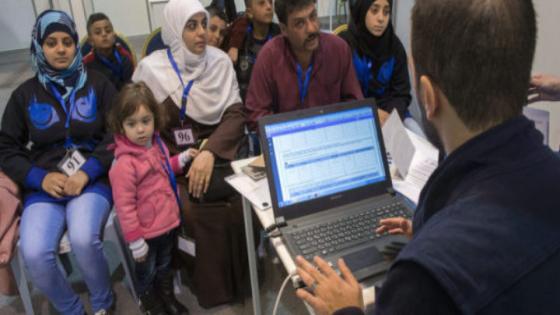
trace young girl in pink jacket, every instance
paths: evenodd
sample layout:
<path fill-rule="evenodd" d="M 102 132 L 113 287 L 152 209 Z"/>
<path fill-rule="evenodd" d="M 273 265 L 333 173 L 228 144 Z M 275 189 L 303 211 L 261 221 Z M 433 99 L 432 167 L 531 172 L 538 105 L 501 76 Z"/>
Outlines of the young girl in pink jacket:
<path fill-rule="evenodd" d="M 176 241 L 175 229 L 180 223 L 180 211 L 174 173 L 184 173 L 185 168 L 196 154 L 196 150 L 190 149 L 170 158 L 168 150 L 157 132 L 163 125 L 163 116 L 151 91 L 143 82 L 126 85 L 121 91 L 110 113 L 109 124 L 114 133 L 115 147 L 115 161 L 109 173 L 117 215 L 126 241 L 134 257 L 137 282 L 137 289 L 144 312 L 151 314 L 188 314 L 188 310 L 176 300 L 173 293 L 171 264 L 171 253 Z"/>

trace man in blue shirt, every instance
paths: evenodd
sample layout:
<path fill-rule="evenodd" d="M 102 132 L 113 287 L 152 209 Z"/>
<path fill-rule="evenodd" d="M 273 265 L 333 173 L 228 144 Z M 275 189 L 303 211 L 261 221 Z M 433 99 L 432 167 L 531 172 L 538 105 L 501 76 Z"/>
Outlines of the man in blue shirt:
<path fill-rule="evenodd" d="M 556 314 L 560 308 L 560 270 L 560 184 L 560 159 L 549 148 L 542 145 L 542 137 L 531 122 L 521 114 L 526 102 L 536 41 L 536 21 L 534 8 L 531 0 L 417 0 L 413 10 L 411 43 L 418 97 L 428 138 L 443 148 L 447 156 L 424 187 L 412 222 L 396 219 L 381 222 L 380 232 L 402 233 L 411 236 L 409 244 L 399 253 L 376 299 L 375 314 Z M 313 258 L 317 269 L 299 256 L 297 260 L 299 274 L 311 291 L 298 290 L 297 295 L 311 305 L 318 314 L 363 314 L 361 288 L 342 260 L 338 262 L 342 277 L 318 257 Z"/>

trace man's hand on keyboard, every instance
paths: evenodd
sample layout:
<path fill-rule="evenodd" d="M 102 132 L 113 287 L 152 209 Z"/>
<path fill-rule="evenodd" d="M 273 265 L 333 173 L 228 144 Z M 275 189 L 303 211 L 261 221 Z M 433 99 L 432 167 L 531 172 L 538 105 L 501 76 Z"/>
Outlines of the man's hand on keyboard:
<path fill-rule="evenodd" d="M 299 289 L 295 292 L 299 298 L 305 300 L 314 310 L 316 315 L 329 315 L 339 309 L 352 306 L 364 309 L 362 289 L 358 282 L 342 259 L 338 260 L 338 267 L 341 273 L 342 277 L 324 260 L 317 256 L 314 259 L 317 268 L 299 255 L 296 260 L 298 274 L 307 286 L 308 290 L 303 289 Z"/>
<path fill-rule="evenodd" d="M 411 239 L 413 234 L 412 221 L 408 219 L 401 217 L 382 219 L 379 222 L 380 227 L 376 229 L 376 233 L 381 234 L 387 232 L 393 235 L 405 235 L 409 239 Z"/>

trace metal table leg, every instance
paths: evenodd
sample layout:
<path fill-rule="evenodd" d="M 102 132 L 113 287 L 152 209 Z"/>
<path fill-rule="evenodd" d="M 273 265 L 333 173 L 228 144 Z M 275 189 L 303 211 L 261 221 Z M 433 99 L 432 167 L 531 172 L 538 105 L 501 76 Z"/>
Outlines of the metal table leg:
<path fill-rule="evenodd" d="M 242 198 L 243 206 L 243 212 L 247 245 L 247 250 L 249 262 L 249 266 L 251 286 L 253 306 L 254 312 L 255 315 L 261 315 L 262 313 L 258 280 L 257 267 L 257 263 L 256 256 L 254 248 L 253 225 L 252 224 L 252 207 L 250 203 L 246 198 Z"/>

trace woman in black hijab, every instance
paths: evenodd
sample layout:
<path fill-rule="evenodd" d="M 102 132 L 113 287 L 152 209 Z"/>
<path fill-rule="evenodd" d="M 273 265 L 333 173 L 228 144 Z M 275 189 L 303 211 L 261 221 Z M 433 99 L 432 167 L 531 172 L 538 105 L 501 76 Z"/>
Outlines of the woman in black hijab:
<path fill-rule="evenodd" d="M 410 85 L 406 53 L 401 42 L 394 32 L 391 21 L 392 0 L 355 0 L 351 6 L 352 17 L 347 30 L 339 34 L 351 47 L 353 54 L 353 62 L 364 96 L 376 98 L 378 108 L 390 114 L 395 108 L 402 119 L 409 116 L 408 109 L 411 100 Z M 382 113 L 380 118 L 383 123 L 387 116 Z"/>

